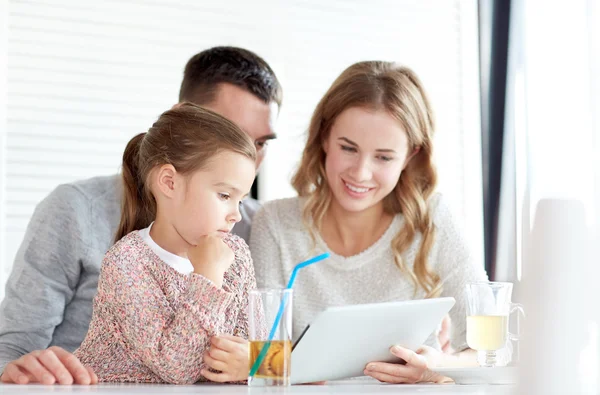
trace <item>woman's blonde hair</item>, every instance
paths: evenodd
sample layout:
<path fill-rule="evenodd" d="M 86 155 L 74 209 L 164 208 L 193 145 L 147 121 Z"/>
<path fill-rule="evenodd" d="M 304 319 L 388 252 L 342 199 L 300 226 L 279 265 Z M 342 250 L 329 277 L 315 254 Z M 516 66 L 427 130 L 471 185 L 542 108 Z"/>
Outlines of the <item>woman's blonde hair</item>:
<path fill-rule="evenodd" d="M 122 168 L 123 194 L 120 223 L 115 236 L 115 242 L 134 230 L 147 228 L 156 216 L 156 201 L 149 188 L 148 181 L 150 173 L 155 167 L 167 164 L 172 164 L 179 173 L 188 174 L 207 165 L 210 159 L 220 152 L 227 151 L 238 153 L 254 161 L 256 160 L 256 151 L 251 138 L 232 122 L 214 112 L 190 103 L 182 103 L 163 113 L 146 133 L 141 133 L 133 137 L 126 146 L 123 156 Z"/>
<path fill-rule="evenodd" d="M 428 297 L 438 297 L 442 289 L 440 278 L 428 265 L 428 256 L 435 237 L 435 230 L 428 203 L 437 182 L 437 175 L 432 156 L 432 140 L 434 129 L 434 118 L 429 100 L 419 79 L 411 69 L 390 62 L 368 61 L 357 63 L 349 67 L 337 78 L 316 107 L 310 122 L 307 141 L 299 167 L 291 183 L 301 197 L 307 197 L 302 217 L 315 241 L 315 229 L 321 230 L 323 219 L 331 203 L 332 195 L 326 179 L 324 142 L 328 139 L 331 128 L 338 116 L 346 109 L 354 107 L 386 111 L 399 122 L 408 135 L 409 153 L 419 150 L 410 160 L 402 173 L 394 190 L 384 198 L 384 208 L 387 213 L 393 214 L 402 213 L 404 217 L 404 226 L 392 240 L 392 249 L 396 265 L 411 278 L 417 292 L 418 287 L 422 288 Z M 420 247 L 415 258 L 413 270 L 409 270 L 402 256 L 414 240 L 418 232 L 422 237 Z"/>

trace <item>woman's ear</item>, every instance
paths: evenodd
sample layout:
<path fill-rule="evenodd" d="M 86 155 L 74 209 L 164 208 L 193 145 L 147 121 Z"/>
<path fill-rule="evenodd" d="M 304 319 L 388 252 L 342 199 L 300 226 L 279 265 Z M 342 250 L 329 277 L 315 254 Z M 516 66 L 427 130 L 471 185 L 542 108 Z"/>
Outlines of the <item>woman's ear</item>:
<path fill-rule="evenodd" d="M 156 182 L 158 191 L 163 195 L 168 198 L 172 198 L 175 193 L 177 172 L 173 165 L 169 164 L 165 164 L 156 169 Z"/>
<path fill-rule="evenodd" d="M 410 155 L 406 158 L 403 166 L 403 170 L 404 170 L 412 158 L 418 154 L 420 150 L 420 147 L 416 147 Z"/>

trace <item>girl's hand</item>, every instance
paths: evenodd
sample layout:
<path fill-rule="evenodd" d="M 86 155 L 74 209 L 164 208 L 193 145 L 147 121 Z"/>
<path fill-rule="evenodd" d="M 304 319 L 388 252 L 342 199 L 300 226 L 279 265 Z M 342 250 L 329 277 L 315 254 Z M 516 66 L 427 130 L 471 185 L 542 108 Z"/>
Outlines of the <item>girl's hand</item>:
<path fill-rule="evenodd" d="M 224 272 L 225 273 L 234 261 L 235 257 L 233 252 L 220 236 L 216 235 L 206 235 L 201 238 L 196 246 L 191 247 L 188 251 L 188 257 L 194 268 L 194 273 L 202 275 L 212 281 L 219 289 L 222 285 Z"/>
<path fill-rule="evenodd" d="M 201 373 L 208 380 L 216 382 L 223 382 L 242 381 L 248 379 L 249 369 L 249 356 L 248 341 L 239 337 L 227 335 L 216 336 L 211 338 L 211 344 L 209 349 L 204 356 L 204 361 L 206 365 L 214 370 L 220 371 L 220 373 L 213 372 L 205 368 Z"/>
<path fill-rule="evenodd" d="M 407 362 L 405 365 L 393 363 L 379 362 L 373 362 L 368 364 L 363 373 L 382 382 L 391 383 L 407 383 L 412 384 L 420 382 L 430 382 L 441 383 L 448 379 L 428 369 L 438 365 L 441 358 L 441 353 L 431 347 L 423 346 L 416 352 L 410 350 L 399 346 L 393 346 L 390 351 L 393 355 Z"/>

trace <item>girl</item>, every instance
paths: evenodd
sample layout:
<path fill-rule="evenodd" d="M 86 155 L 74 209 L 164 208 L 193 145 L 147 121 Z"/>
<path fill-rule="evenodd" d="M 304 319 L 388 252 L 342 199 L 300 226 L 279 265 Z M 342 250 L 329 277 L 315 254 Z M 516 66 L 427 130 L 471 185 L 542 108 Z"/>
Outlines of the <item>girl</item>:
<path fill-rule="evenodd" d="M 98 375 L 99 381 L 111 382 L 193 383 L 199 380 L 234 381 L 246 379 L 248 373 L 247 322 L 247 294 L 256 284 L 248 247 L 242 239 L 229 233 L 236 222 L 240 220 L 239 204 L 249 191 L 255 176 L 256 151 L 250 138 L 231 122 L 213 112 L 191 104 L 182 104 L 162 114 L 149 130 L 132 138 L 124 152 L 122 170 L 124 194 L 121 219 L 115 244 L 104 257 L 90 327 L 85 339 L 75 355 Z"/>
<path fill-rule="evenodd" d="M 294 265 L 312 254 L 331 251 L 331 259 L 305 269 L 294 285 L 294 335 L 299 335 L 304 327 L 322 310 L 329 306 L 453 296 L 457 303 L 450 313 L 452 320 L 452 346 L 459 351 L 466 350 L 464 289 L 467 281 L 486 280 L 485 270 L 471 262 L 470 255 L 453 217 L 439 194 L 434 193 L 437 178 L 433 160 L 433 112 L 420 80 L 410 69 L 392 63 L 372 61 L 353 64 L 340 75 L 316 107 L 309 128 L 308 138 L 299 168 L 292 181 L 299 197 L 270 202 L 254 217 L 251 235 L 251 247 L 260 288 L 283 286 Z M 390 352 L 406 361 L 406 365 L 373 362 L 365 368 L 365 374 L 386 382 L 436 381 L 442 379 L 426 369 L 433 364 L 446 363 L 445 358 L 460 359 L 473 357 L 469 352 L 448 356 L 431 347 L 425 347 L 418 353 L 395 347 Z M 433 336 L 428 343 L 440 349 Z"/>

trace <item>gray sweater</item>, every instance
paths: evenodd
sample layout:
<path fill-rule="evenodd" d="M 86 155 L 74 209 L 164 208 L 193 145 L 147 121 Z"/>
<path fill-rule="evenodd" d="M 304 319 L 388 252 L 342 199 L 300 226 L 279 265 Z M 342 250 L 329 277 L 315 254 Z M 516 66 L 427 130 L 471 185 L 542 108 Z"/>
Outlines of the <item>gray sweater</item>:
<path fill-rule="evenodd" d="M 96 293 L 101 262 L 106 252 L 111 246 L 120 219 L 121 183 L 119 175 L 99 177 L 59 186 L 36 207 L 17 255 L 6 288 L 5 298 L 0 305 L 0 373 L 7 363 L 29 352 L 55 345 L 73 351 L 78 348 L 86 335 L 92 314 L 92 300 Z M 235 226 L 233 232 L 248 241 L 251 220 L 259 205 L 256 200 L 246 199 L 242 207 L 242 221 Z"/>
<path fill-rule="evenodd" d="M 297 338 L 311 321 L 327 307 L 357 304 L 421 299 L 426 296 L 422 289 L 418 289 L 415 296 L 415 287 L 406 275 L 395 265 L 391 243 L 404 224 L 404 217 L 399 213 L 378 241 L 359 254 L 348 257 L 338 255 L 331 251 L 317 231 L 315 246 L 301 217 L 305 199 L 289 198 L 267 202 L 254 218 L 250 245 L 258 287 L 273 288 L 285 286 L 295 265 L 310 257 L 328 251 L 332 254 L 330 258 L 300 271 L 294 285 L 293 308 L 293 337 Z M 465 287 L 468 282 L 488 280 L 481 263 L 474 261 L 460 228 L 441 195 L 437 194 L 429 200 L 436 232 L 434 241 L 429 254 L 429 265 L 440 276 L 443 283 L 443 295 L 456 298 L 456 303 L 450 313 L 452 319 L 451 342 L 456 350 L 466 349 L 466 308 Z M 407 266 L 411 271 L 421 240 L 419 233 L 403 256 Z M 433 334 L 425 344 L 439 347 Z"/>

